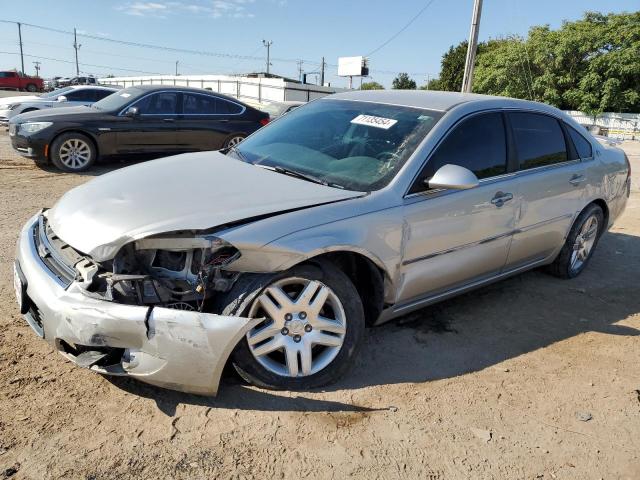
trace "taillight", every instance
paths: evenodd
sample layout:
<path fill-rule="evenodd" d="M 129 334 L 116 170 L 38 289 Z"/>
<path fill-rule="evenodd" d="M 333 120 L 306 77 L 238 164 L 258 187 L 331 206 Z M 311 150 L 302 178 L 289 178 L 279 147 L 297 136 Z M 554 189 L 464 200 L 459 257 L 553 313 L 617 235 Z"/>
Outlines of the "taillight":
<path fill-rule="evenodd" d="M 267 125 L 270 121 L 270 119 L 271 118 L 268 117 L 260 119 L 259 123 L 263 126 Z"/>

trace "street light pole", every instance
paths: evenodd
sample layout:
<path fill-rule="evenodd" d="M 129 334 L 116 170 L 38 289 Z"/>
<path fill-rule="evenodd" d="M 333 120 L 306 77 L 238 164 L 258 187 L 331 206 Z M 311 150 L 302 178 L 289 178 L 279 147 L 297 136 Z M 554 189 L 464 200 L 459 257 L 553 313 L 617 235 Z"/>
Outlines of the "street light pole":
<path fill-rule="evenodd" d="M 466 56 L 465 67 L 462 85 L 461 93 L 470 93 L 472 89 L 473 74 L 476 54 L 482 6 L 482 0 L 474 0 L 474 7 L 470 31 L 467 54 Z"/>

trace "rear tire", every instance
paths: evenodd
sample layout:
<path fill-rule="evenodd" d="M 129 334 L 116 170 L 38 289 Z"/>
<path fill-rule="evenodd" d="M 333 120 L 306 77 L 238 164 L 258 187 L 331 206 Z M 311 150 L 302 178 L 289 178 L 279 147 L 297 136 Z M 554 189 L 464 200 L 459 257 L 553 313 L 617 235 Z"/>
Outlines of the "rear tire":
<path fill-rule="evenodd" d="M 50 155 L 52 163 L 59 169 L 66 172 L 80 172 L 89 169 L 95 162 L 97 158 L 97 150 L 92 140 L 84 134 L 74 132 L 70 132 L 57 137 L 51 145 Z"/>
<path fill-rule="evenodd" d="M 29 92 L 36 92 L 37 90 L 37 88 L 35 84 L 29 84 L 26 86 L 26 90 Z"/>
<path fill-rule="evenodd" d="M 547 267 L 547 271 L 556 277 L 567 279 L 574 278 L 580 274 L 587 266 L 594 252 L 600 237 L 606 228 L 604 221 L 604 214 L 601 207 L 595 204 L 590 204 L 579 215 L 573 225 L 562 249 L 552 264 Z"/>
<path fill-rule="evenodd" d="M 262 317 L 267 319 L 251 330 L 236 348 L 232 356 L 232 364 L 241 377 L 251 384 L 268 389 L 304 390 L 323 386 L 335 382 L 351 367 L 362 340 L 365 324 L 362 302 L 355 287 L 346 274 L 332 264 L 323 262 L 296 266 L 280 274 L 248 277 L 245 281 L 240 280 L 229 293 L 227 306 L 223 310 L 223 314 Z M 271 352 L 261 353 L 266 345 L 276 341 L 281 346 Z M 286 295 L 279 300 L 272 289 L 278 289 Z M 267 311 L 264 306 L 271 304 L 274 308 Z M 310 293 L 306 298 L 302 292 Z"/>

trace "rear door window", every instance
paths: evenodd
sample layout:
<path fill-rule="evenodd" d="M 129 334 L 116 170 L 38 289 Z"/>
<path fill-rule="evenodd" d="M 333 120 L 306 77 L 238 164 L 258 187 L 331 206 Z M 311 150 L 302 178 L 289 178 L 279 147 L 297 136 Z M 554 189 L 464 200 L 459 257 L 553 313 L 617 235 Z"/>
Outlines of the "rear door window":
<path fill-rule="evenodd" d="M 515 144 L 521 170 L 525 170 L 564 162 L 568 160 L 567 150 L 564 135 L 559 122 L 555 118 L 542 114 L 523 112 L 512 112 L 509 116 L 513 131 Z"/>
<path fill-rule="evenodd" d="M 217 98 L 217 113 L 224 114 L 240 114 L 242 111 L 242 107 L 235 103 L 227 101 L 223 99 Z"/>
<path fill-rule="evenodd" d="M 565 124 L 578 154 L 579 158 L 588 158 L 593 156 L 592 147 L 590 143 L 577 131 L 572 127 Z"/>
<path fill-rule="evenodd" d="M 191 94 L 183 93 L 183 115 L 212 115 L 216 114 L 216 97 L 210 96 Z"/>
<path fill-rule="evenodd" d="M 424 181 L 430 179 L 441 166 L 448 164 L 462 166 L 472 171 L 480 179 L 501 175 L 507 173 L 507 155 L 505 130 L 502 114 L 497 112 L 476 115 L 462 122 L 447 136 L 427 162 L 419 179 L 412 189 L 412 193 L 425 190 Z"/>

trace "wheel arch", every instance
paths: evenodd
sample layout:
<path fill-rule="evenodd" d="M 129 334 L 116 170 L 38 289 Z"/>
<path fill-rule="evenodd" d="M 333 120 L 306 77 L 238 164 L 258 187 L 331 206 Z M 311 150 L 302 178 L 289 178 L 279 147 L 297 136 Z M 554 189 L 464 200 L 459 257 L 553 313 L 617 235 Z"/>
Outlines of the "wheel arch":
<path fill-rule="evenodd" d="M 605 231 L 609 226 L 609 208 L 607 203 L 604 199 L 600 198 L 594 200 L 584 207 L 583 212 L 589 205 L 594 204 L 598 206 L 602 209 L 604 215 L 605 225 Z"/>
<path fill-rule="evenodd" d="M 318 254 L 305 259 L 302 263 L 314 263 L 331 262 L 347 275 L 357 290 L 361 300 L 365 316 L 365 324 L 372 327 L 383 310 L 385 301 L 385 294 L 390 287 L 390 283 L 384 268 L 362 253 L 351 250 L 337 250 Z"/>
<path fill-rule="evenodd" d="M 99 159 L 100 155 L 100 150 L 98 142 L 96 137 L 91 133 L 85 130 L 77 128 L 69 128 L 59 132 L 53 137 L 49 143 L 49 147 L 62 135 L 72 133 L 78 133 L 83 135 L 90 139 L 96 151 L 96 159 Z M 51 148 L 49 148 L 47 157 L 50 162 L 51 160 Z"/>

